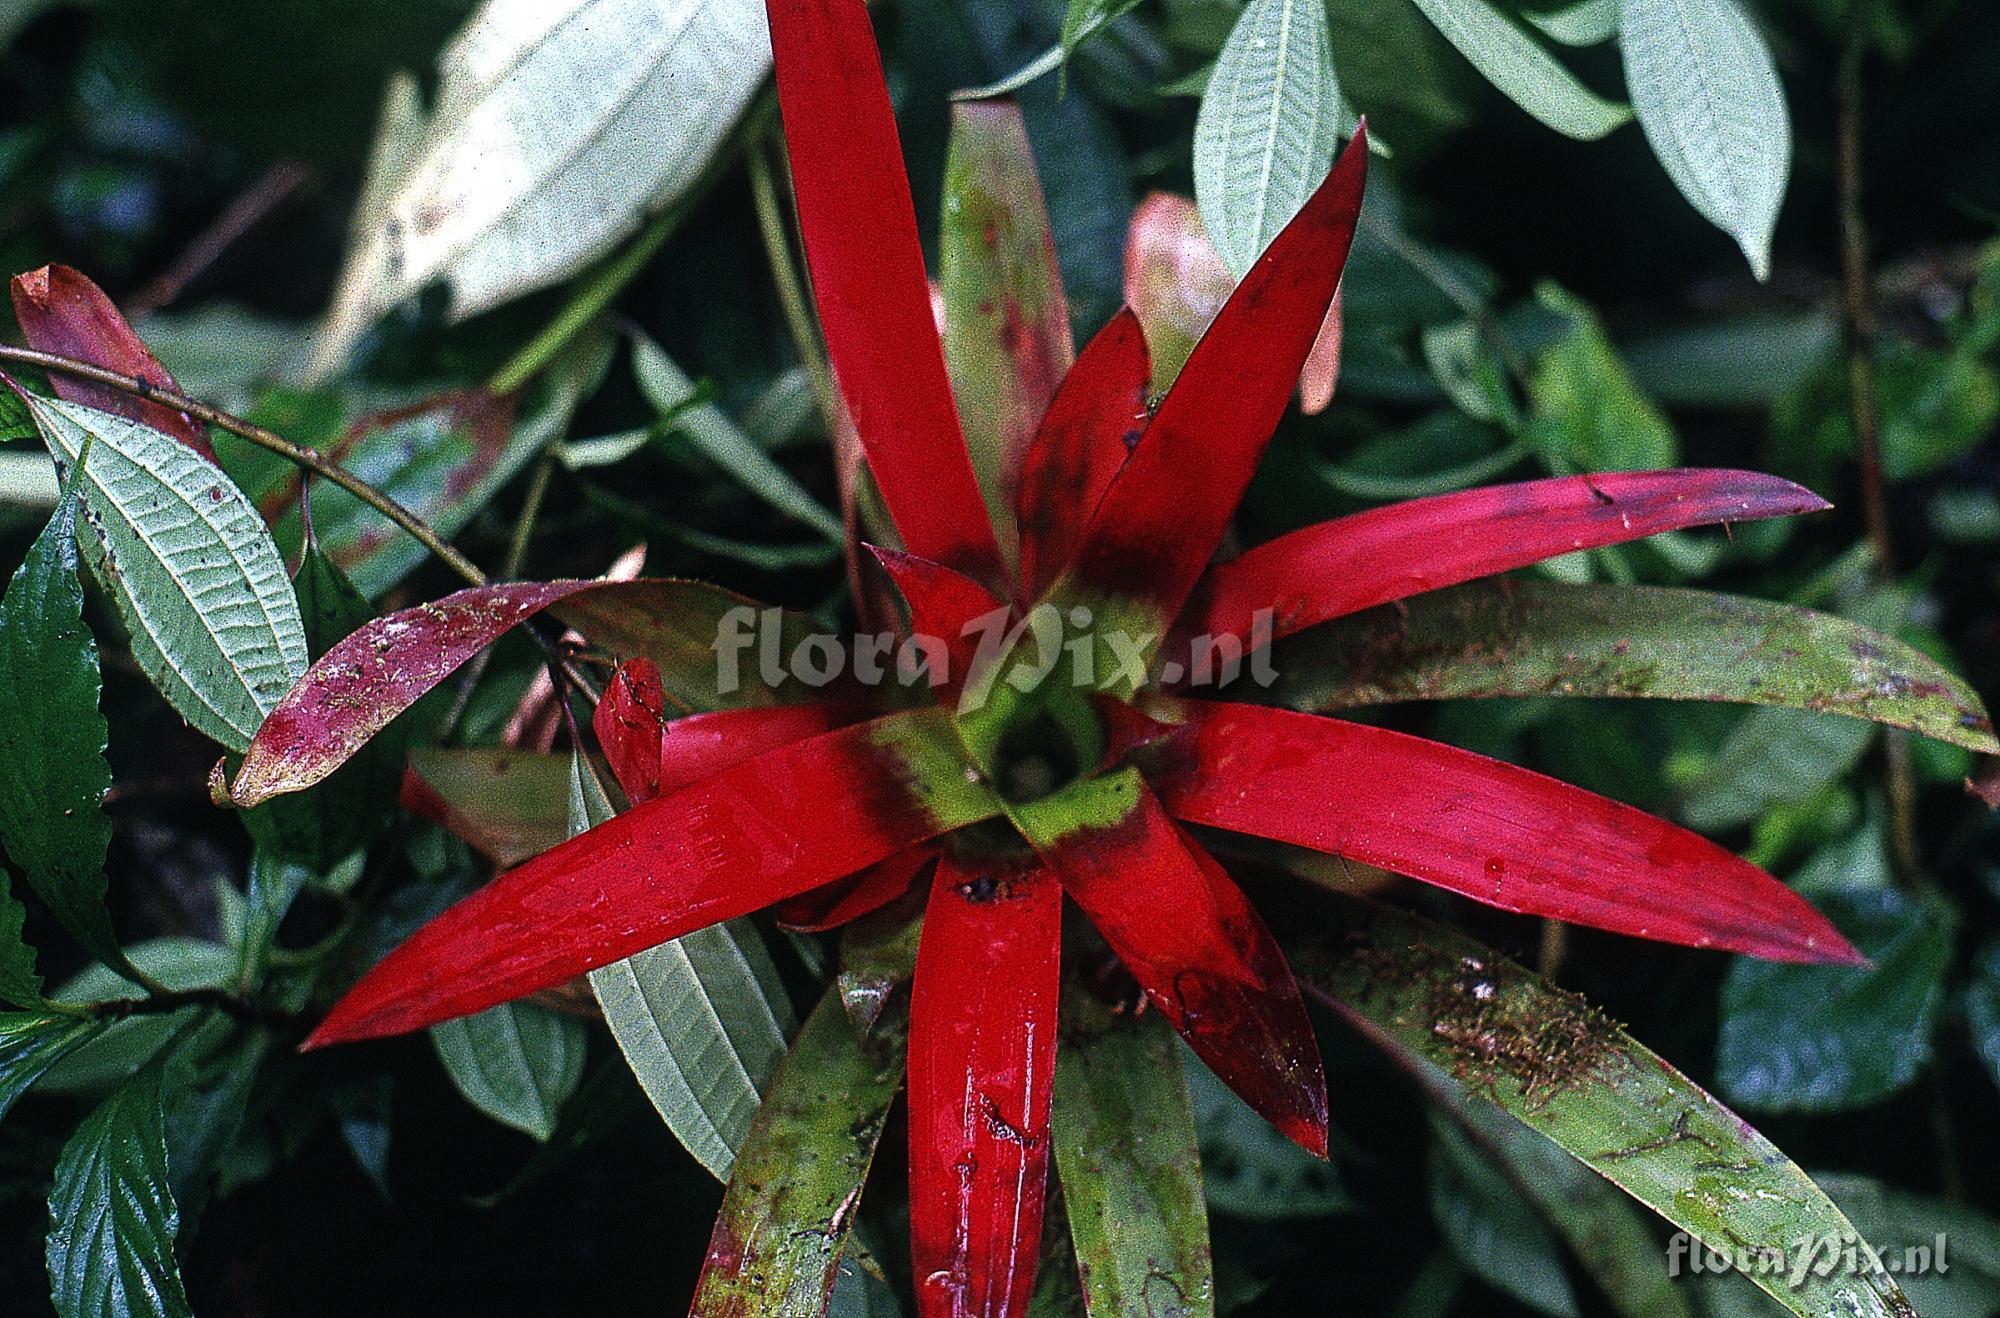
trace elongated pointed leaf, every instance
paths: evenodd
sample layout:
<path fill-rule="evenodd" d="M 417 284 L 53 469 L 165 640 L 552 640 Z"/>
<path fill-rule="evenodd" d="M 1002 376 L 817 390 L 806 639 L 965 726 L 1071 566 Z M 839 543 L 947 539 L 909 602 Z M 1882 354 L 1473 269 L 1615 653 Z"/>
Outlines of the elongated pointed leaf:
<path fill-rule="evenodd" d="M 229 795 L 240 808 L 312 786 L 337 769 L 389 723 L 489 643 L 550 605 L 584 594 L 636 592 L 650 582 L 567 581 L 518 582 L 467 589 L 440 600 L 379 617 L 328 650 L 266 716 L 250 742 Z"/>
<path fill-rule="evenodd" d="M 1292 961 L 1310 992 L 1363 1030 L 1427 1058 L 1477 1102 L 1492 1101 L 1696 1238 L 1724 1251 L 1776 1249 L 1791 1259 L 1800 1240 L 1849 1239 L 1854 1228 L 1803 1172 L 1745 1122 L 1594 1009 L 1443 925 L 1384 908 L 1339 898 L 1344 913 L 1342 938 L 1305 938 L 1291 942 Z M 1864 1260 L 1857 1271 L 1840 1268 L 1790 1284 L 1782 1271 L 1751 1277 L 1787 1309 L 1806 1318 L 1846 1315 L 1908 1318 L 1914 1311 L 1890 1278 Z"/>
<path fill-rule="evenodd" d="M 971 460 L 1004 554 L 1012 562 L 1018 545 L 1013 513 L 1023 458 L 1075 356 L 1047 213 L 1020 109 L 1010 102 L 958 102 L 952 106 L 938 266 L 944 309 L 943 348 Z"/>
<path fill-rule="evenodd" d="M 1641 811 L 1517 767 L 1406 734 L 1310 715 L 1240 705 L 1187 701 L 1178 706 L 1186 724 L 1167 750 L 1165 772 L 1152 780 L 1177 818 L 1303 846 L 1408 875 L 1488 905 L 1662 941 L 1733 950 L 1777 960 L 1858 963 L 1861 955 L 1809 904 L 1769 875 L 1706 839 Z"/>
<path fill-rule="evenodd" d="M 941 565 L 903 552 L 869 545 L 867 549 L 885 569 L 908 610 L 910 636 L 922 645 L 926 662 L 933 666 L 929 681 L 943 702 L 953 703 L 971 671 L 987 632 L 981 622 L 1000 622 L 1005 607 L 980 583 Z"/>
<path fill-rule="evenodd" d="M 1394 504 L 1311 526 L 1264 544 L 1208 571 L 1178 628 L 1185 635 L 1251 637 L 1260 611 L 1269 610 L 1271 635 L 1282 636 L 1350 612 L 1526 565 L 1574 550 L 1618 543 L 1689 526 L 1796 515 L 1830 506 L 1808 490 L 1775 477 L 1731 470 L 1679 470 L 1566 477 L 1481 488 Z"/>
<path fill-rule="evenodd" d="M 666 711 L 665 696 L 658 663 L 643 656 L 623 662 L 607 683 L 592 716 L 593 729 L 618 784 L 630 802 L 637 805 L 659 794 Z"/>
<path fill-rule="evenodd" d="M 1137 1313 L 1193 1318 L 1214 1314 L 1214 1288 L 1201 1169 L 1187 1083 L 1171 1029 L 1154 1013 L 1119 1013 L 1074 987 L 1063 996 L 1063 1040 L 1056 1068 L 1054 1114 L 1055 1152 L 1088 1312 L 1095 1318 Z"/>
<path fill-rule="evenodd" d="M 581 1078 L 587 1035 L 583 1020 L 529 1003 L 512 1002 L 431 1027 L 432 1042 L 455 1087 L 467 1101 L 494 1120 L 546 1142 L 554 1132 L 560 1109 Z"/>
<path fill-rule="evenodd" d="M 1109 620 L 1137 636 L 1163 629 L 1184 603 L 1219 542 L 1280 417 L 1336 289 L 1359 211 L 1366 168 L 1365 129 L 1358 132 L 1332 173 L 1244 279 L 1199 344 L 1147 429 L 1146 438 L 1112 483 L 1091 518 L 1076 562 L 1054 593 L 1061 602 L 1103 605 L 1108 597 L 1120 617 Z"/>
<path fill-rule="evenodd" d="M 30 395 L 26 401 L 51 449 L 65 464 L 76 463 L 89 443 L 82 488 L 87 515 L 98 533 L 86 542 L 84 555 L 111 596 L 130 634 L 134 656 L 157 688 L 188 722 L 232 751 L 244 749 L 260 721 L 307 668 L 307 648 L 301 615 L 277 549 L 257 513 L 226 475 L 184 445 L 139 423 L 70 402 Z"/>
<path fill-rule="evenodd" d="M 51 1222 L 46 1251 L 52 1301 L 59 1318 L 193 1318 L 173 1252 L 181 1218 L 169 1182 L 168 1153 L 162 1119 L 162 1067 L 155 1063 L 119 1087 L 80 1124 L 58 1158 L 49 1195 Z"/>
<path fill-rule="evenodd" d="M 1996 751 L 1990 719 L 1972 688 L 1917 649 L 1842 618 L 1782 604 L 1698 591 L 1618 585 L 1574 585 L 1526 579 L 1461 586 L 1335 621 L 1285 643 L 1273 655 L 1278 679 L 1268 694 L 1275 703 L 1316 711 L 1409 700 L 1547 695 L 1708 700 L 1789 706 L 1905 727 L 1975 750 Z"/>
<path fill-rule="evenodd" d="M 764 753 L 816 737 L 853 720 L 851 714 L 834 705 L 791 705 L 724 710 L 690 715 L 672 721 L 665 728 L 658 782 L 659 794 L 669 794 Z"/>
<path fill-rule="evenodd" d="M 103 1029 L 100 1023 L 86 1018 L 35 1011 L 0 1011 L 0 1119 L 57 1062 L 96 1036 Z"/>
<path fill-rule="evenodd" d="M 1024 811 L 1025 830 L 1063 885 L 1161 1012 L 1217 1075 L 1282 1132 L 1312 1154 L 1326 1155 L 1327 1091 L 1319 1053 L 1293 979 L 1268 929 L 1223 870 L 1176 826 L 1142 779 L 1129 770 L 1103 782 L 1120 781 L 1114 798 L 1130 805 L 1114 822 L 1055 832 Z"/>
<path fill-rule="evenodd" d="M 83 618 L 77 526 L 78 498 L 72 485 L 61 496 L 53 518 L 34 543 L 0 599 L 0 751 L 0 843 L 29 884 L 67 930 L 95 956 L 123 972 L 129 970 L 104 905 L 108 885 L 103 871 L 112 829 L 102 806 L 112 780 L 105 754 L 109 729 L 99 709 L 101 684 L 96 643 Z M 27 979 L 34 979 L 32 954 L 24 950 Z M 12 943 L 19 944 L 19 923 L 14 921 Z"/>
<path fill-rule="evenodd" d="M 927 708 L 854 725 L 735 765 L 693 786 L 638 806 L 494 881 L 423 927 L 350 990 L 308 1042 L 323 1044 L 407 1031 L 510 1000 L 853 872 L 913 844 L 998 812 L 998 804 L 982 787 L 967 780 L 946 712 Z"/>
<path fill-rule="evenodd" d="M 1093 510 L 1139 441 L 1149 418 L 1147 397 L 1152 368 L 1146 336 L 1137 316 L 1127 307 L 1094 336 L 1064 380 L 1025 454 L 1017 500 L 1020 535 L 1020 599 L 1034 601 L 1069 564 Z"/>
<path fill-rule="evenodd" d="M 1450 42 L 1502 93 L 1547 126 L 1578 140 L 1597 140 L 1631 119 L 1631 109 L 1596 96 L 1531 38 L 1485 0 L 1415 0 L 1418 7 Z"/>
<path fill-rule="evenodd" d="M 1736 240 L 1758 279 L 1768 276 L 1772 234 L 1789 175 L 1791 144 L 1789 117 L 1769 49 L 1737 0 L 1621 0 L 1619 31 L 1626 80 L 1634 108 L 1653 152 L 1683 195 L 1697 211 Z"/>
<path fill-rule="evenodd" d="M 113 370 L 175 393 L 180 388 L 97 285 L 79 271 L 65 265 L 48 265 L 12 278 L 10 292 L 17 322 L 29 347 Z M 130 419 L 171 437 L 213 463 L 206 427 L 187 414 L 159 402 L 59 372 L 50 372 L 49 384 L 59 398 Z"/>
<path fill-rule="evenodd" d="M 555 615 L 603 648 L 623 658 L 646 657 L 657 664 L 665 698 L 678 710 L 707 710 L 769 704 L 804 698 L 806 687 L 793 679 L 787 661 L 803 640 L 824 630 L 803 614 L 764 605 L 707 583 L 679 580 L 625 582 L 627 589 L 575 595 L 554 608 Z M 742 648 L 731 648 L 726 638 L 746 638 Z"/>
<path fill-rule="evenodd" d="M 944 857 L 939 866 L 927 905 L 912 995 L 909 1049 L 910 1181 L 913 1266 L 921 1312 L 948 1316 L 1018 1313 L 1035 1285 L 1050 1141 L 1049 1117 L 1056 1052 L 1062 898 L 1055 878 L 1038 867 L 991 869 Z"/>
<path fill-rule="evenodd" d="M 780 103 L 792 166 L 800 223 L 829 356 L 888 510 L 909 551 L 989 580 L 998 576 L 999 552 L 965 445 L 931 311 L 911 198 L 892 112 L 866 8 L 859 0 L 767 0 Z"/>
<path fill-rule="evenodd" d="M 1328 36 L 1326 7 L 1311 0 L 1253 0 L 1242 9 L 1217 59 L 1201 102 L 1194 138 L 1194 182 L 1202 219 L 1225 265 L 1240 279 L 1319 186 L 1339 144 L 1340 94 Z"/>
<path fill-rule="evenodd" d="M 774 908 L 774 915 L 780 926 L 795 932 L 814 933 L 832 930 L 880 909 L 905 894 L 924 867 L 934 858 L 935 848 L 922 844 L 884 860 L 852 877 L 794 897 Z"/>
<path fill-rule="evenodd" d="M 825 1312 L 855 1216 L 855 1208 L 903 1072 L 900 1041 L 880 1040 L 878 1054 L 863 1051 L 833 990 L 828 992 L 808 1019 L 773 1082 L 739 1153 L 711 1239 L 691 1312 L 723 1318 L 780 1318 Z"/>

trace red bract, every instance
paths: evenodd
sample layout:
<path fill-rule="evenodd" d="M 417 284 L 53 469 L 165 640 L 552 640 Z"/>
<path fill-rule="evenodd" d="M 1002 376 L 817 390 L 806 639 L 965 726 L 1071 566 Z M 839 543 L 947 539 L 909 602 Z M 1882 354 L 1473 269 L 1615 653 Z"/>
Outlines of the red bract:
<path fill-rule="evenodd" d="M 906 550 L 878 552 L 911 616 L 948 664 L 935 703 L 870 716 L 854 700 L 719 710 L 670 720 L 659 668 L 630 663 L 615 676 L 595 719 L 598 736 L 634 808 L 503 876 L 433 921 L 360 981 L 312 1037 L 316 1045 L 411 1030 L 533 991 L 716 921 L 774 905 L 787 924 L 821 929 L 883 906 L 932 873 L 909 1022 L 912 1243 L 922 1313 L 1016 1314 L 1032 1289 L 1047 1164 L 1063 897 L 1069 897 L 1150 1001 L 1215 1072 L 1299 1145 L 1325 1153 L 1327 1084 L 1296 983 L 1269 929 L 1188 823 L 1281 841 L 1395 870 L 1487 904 L 1646 937 L 1793 960 L 1856 961 L 1856 951 L 1806 903 L 1760 870 L 1677 826 L 1515 767 L 1395 732 L 1268 708 L 1165 694 L 1151 674 L 1164 635 L 1255 636 L 1259 609 L 1279 635 L 1352 611 L 1572 551 L 1699 524 L 1810 512 L 1824 503 L 1785 481 L 1743 472 L 1646 472 L 1535 482 L 1423 500 L 1314 526 L 1215 566 L 1211 561 L 1329 311 L 1359 211 L 1367 159 L 1363 134 L 1232 294 L 1149 419 L 1147 345 L 1134 316 L 1121 313 L 1082 353 L 1014 469 L 999 472 L 1018 521 L 997 537 L 964 451 L 929 309 L 895 131 L 861 0 L 769 0 L 779 91 L 820 310 L 837 376 Z M 332 653 L 298 699 L 287 701 L 236 787 L 240 800 L 296 788 L 383 719 L 351 709 L 349 686 L 400 627 L 450 632 L 450 663 L 473 638 L 451 620 L 476 613 L 479 633 L 563 599 L 593 607 L 661 586 L 566 583 L 466 592 L 435 617 L 397 615 Z M 1119 657 L 1116 673 L 1034 663 L 1047 638 L 1030 620 L 1053 624 L 1063 653 Z M 1017 631 L 982 655 L 964 628 L 995 613 Z M 1019 535 L 1020 572 L 1007 580 L 996 547 Z"/>

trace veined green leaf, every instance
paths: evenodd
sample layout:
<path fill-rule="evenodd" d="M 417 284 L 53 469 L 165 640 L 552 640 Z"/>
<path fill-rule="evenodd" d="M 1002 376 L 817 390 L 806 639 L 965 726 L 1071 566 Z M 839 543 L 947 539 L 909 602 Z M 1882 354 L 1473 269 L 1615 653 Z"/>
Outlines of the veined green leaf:
<path fill-rule="evenodd" d="M 1325 176 L 1335 155 L 1341 122 L 1340 95 L 1331 55 L 1324 0 L 1249 0 L 1223 48 L 1200 104 L 1194 143 L 1195 190 L 1202 221 L 1226 265 L 1240 279 L 1270 241 L 1298 211 Z"/>
<path fill-rule="evenodd" d="M 1724 981 L 1720 1000 L 1716 1066 L 1718 1086 L 1734 1103 L 1760 1111 L 1813 1113 L 1843 1111 L 1879 1102 L 1913 1084 L 1929 1061 L 1945 995 L 1945 975 L 1952 959 L 1957 915 L 1940 900 L 1922 901 L 1894 888 L 1827 893 L 1817 899 L 1823 911 L 1874 963 L 1863 967 L 1795 966 L 1737 957 Z"/>
<path fill-rule="evenodd" d="M 450 284 L 455 319 L 567 279 L 632 232 L 645 216 L 689 192 L 769 71 L 771 56 L 762 9 L 730 0 L 591 0 L 545 5 L 488 1 L 440 56 L 436 105 L 425 122 L 411 86 L 392 94 L 372 166 L 367 206 L 361 209 L 314 369 L 328 374 L 379 314 L 440 278 Z"/>
<path fill-rule="evenodd" d="M 23 1012 L 0 1012 L 0 1119 L 57 1061 L 96 1035 L 101 1027 L 97 1022 L 78 1016 L 29 1011 Z"/>
<path fill-rule="evenodd" d="M 771 1318 L 825 1311 L 855 1216 L 853 1210 L 903 1074 L 903 1043 L 899 1036 L 877 1034 L 872 1051 L 863 1051 L 835 991 L 829 990 L 805 1023 L 773 1081 L 737 1157 L 714 1230 L 692 1312 Z"/>
<path fill-rule="evenodd" d="M 231 750 L 241 752 L 264 717 L 305 670 L 308 662 L 302 618 L 278 551 L 257 512 L 226 475 L 177 441 L 130 420 L 62 400 L 34 397 L 29 404 L 44 437 L 65 462 L 76 463 L 88 442 L 91 451 L 83 472 L 85 512 L 97 531 L 83 551 L 126 622 L 134 655 L 160 692 L 190 724 Z"/>
<path fill-rule="evenodd" d="M 1526 11 L 1523 15 L 1526 20 L 1551 39 L 1573 47 L 1588 47 L 1610 40 L 1618 34 L 1619 0 L 1578 0 L 1564 8 L 1551 11 Z"/>
<path fill-rule="evenodd" d="M 1484 0 L 1415 0 L 1417 6 L 1445 37 L 1501 92 L 1545 125 L 1578 140 L 1597 140 L 1632 118 L 1629 108 L 1597 96 L 1512 22 Z"/>
<path fill-rule="evenodd" d="M 112 783 L 104 753 L 109 731 L 99 708 L 101 681 L 96 643 L 83 619 L 77 529 L 78 498 L 73 481 L 0 599 L 0 754 L 0 842 L 29 883 L 69 932 L 96 956 L 126 973 L 130 968 L 120 951 L 104 903 L 107 886 L 103 869 L 112 829 L 101 805 Z M 198 461 L 176 442 L 160 437 L 160 443 Z M 33 979 L 32 955 L 26 955 L 25 973 Z M 19 946 L 18 920 L 12 942 Z"/>
<path fill-rule="evenodd" d="M 1165 1318 L 1214 1314 L 1215 1299 L 1201 1167 L 1187 1082 L 1175 1036 L 1157 1012 L 1118 1014 L 1074 986 L 1064 994 L 1062 1041 L 1057 1060 L 1051 1137 L 1090 1314 L 1148 1313 Z"/>
<path fill-rule="evenodd" d="M 740 918 L 716 925 L 590 972 L 590 984 L 622 1054 L 664 1122 L 690 1154 L 721 1181 L 727 1181 L 765 1090 L 783 1059 L 796 1022 L 775 967 L 754 924 Z M 593 769 L 579 756 L 572 760 L 570 804 L 572 832 L 579 832 L 612 816 L 612 805 Z"/>
<path fill-rule="evenodd" d="M 39 1082 L 49 1092 L 104 1094 L 144 1067 L 185 1024 L 189 1013 L 186 1009 L 173 1014 L 135 1013 L 107 1022 L 72 1053 L 64 1054 Z M 240 957 L 236 950 L 215 942 L 187 937 L 163 937 L 139 942 L 124 949 L 131 962 L 151 982 L 169 991 L 227 987 L 239 973 Z M 63 1003 L 95 1004 L 131 998 L 135 990 L 117 973 L 102 963 L 90 965 L 52 991 L 50 997 Z"/>
<path fill-rule="evenodd" d="M 714 404 L 698 400 L 695 383 L 650 337 L 636 331 L 631 334 L 633 369 L 638 384 L 647 401 L 704 455 L 764 502 L 809 526 L 835 545 L 846 543 L 844 529 L 839 518 L 825 508 Z"/>
<path fill-rule="evenodd" d="M 765 1090 L 784 1056 L 795 1021 L 761 936 L 747 919 L 711 927 L 591 972 L 591 983 L 612 1032 L 639 1082 L 675 1136 L 704 1167 L 726 1182 Z"/>
<path fill-rule="evenodd" d="M 1789 605 L 1701 591 L 1640 586 L 1574 585 L 1525 578 L 1472 583 L 1414 597 L 1399 606 L 1357 613 L 1278 644 L 1272 659 L 1279 676 L 1266 699 L 1312 711 L 1413 700 L 1545 695 L 1707 700 L 1784 706 L 1904 727 L 1975 751 L 1998 752 L 1987 714 L 1969 685 L 1913 647 L 1846 619 Z"/>
<path fill-rule="evenodd" d="M 105 1099 L 79 1126 L 59 1156 L 49 1197 L 51 1220 L 46 1256 L 54 1307 L 61 1318 L 193 1318 L 173 1252 L 181 1217 L 171 1190 L 162 1113 L 162 1067 L 148 1066 Z"/>
<path fill-rule="evenodd" d="M 1737 0 L 1621 0 L 1620 42 L 1629 94 L 1645 135 L 1675 185 L 1697 211 L 1736 240 L 1759 280 L 1768 276 L 1772 235 L 1790 169 L 1791 139 L 1788 113 L 1768 47 Z"/>
<path fill-rule="evenodd" d="M 511 1002 L 431 1028 L 432 1042 L 455 1087 L 473 1106 L 498 1121 L 543 1142 L 553 1133 L 561 1106 L 579 1082 L 588 1039 L 582 1019 L 525 1002 Z"/>
<path fill-rule="evenodd" d="M 1745 1122 L 1582 1000 L 1551 985 L 1444 925 L 1349 898 L 1335 898 L 1345 915 L 1341 938 L 1293 939 L 1286 948 L 1303 987 L 1363 1031 L 1425 1057 L 1470 1093 L 1492 1101 L 1696 1238 L 1723 1250 L 1793 1249 L 1799 1239 L 1846 1238 L 1853 1226 L 1802 1171 Z M 1753 1277 L 1776 1301 L 1802 1318 L 1909 1318 L 1914 1311 L 1888 1274 L 1865 1258 L 1855 1270 L 1803 1277 L 1795 1287 L 1784 1275 Z"/>

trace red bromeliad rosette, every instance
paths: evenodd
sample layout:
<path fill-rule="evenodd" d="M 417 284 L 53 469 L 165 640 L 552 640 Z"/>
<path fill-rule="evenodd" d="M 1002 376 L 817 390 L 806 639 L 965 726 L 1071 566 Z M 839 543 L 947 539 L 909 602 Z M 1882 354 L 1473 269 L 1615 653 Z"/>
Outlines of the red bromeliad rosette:
<path fill-rule="evenodd" d="M 769 0 L 778 84 L 803 233 L 830 358 L 902 550 L 878 552 L 920 635 L 942 638 L 952 663 L 935 703 L 871 706 L 851 689 L 838 700 L 672 716 L 658 668 L 640 659 L 617 672 L 594 727 L 633 808 L 499 878 L 421 929 L 352 988 L 310 1039 L 313 1047 L 410 1031 L 537 991 L 667 940 L 767 907 L 798 928 L 831 928 L 929 883 L 911 1006 L 908 1063 L 913 1269 L 923 1313 L 1020 1313 L 1034 1284 L 1048 1157 L 1064 897 L 1074 903 L 1154 1005 L 1213 1071 L 1301 1147 L 1326 1152 L 1327 1082 L 1296 982 L 1270 930 L 1187 824 L 1276 840 L 1398 872 L 1500 908 L 1658 940 L 1787 960 L 1853 962 L 1859 953 L 1801 897 L 1723 848 L 1660 819 L 1517 767 L 1372 726 L 1194 694 L 1160 678 L 1162 657 L 1193 637 L 1257 643 L 1354 612 L 1574 551 L 1687 527 L 1812 512 L 1827 505 L 1788 481 L 1734 470 L 1659 471 L 1535 481 L 1420 500 L 1313 526 L 1216 565 L 1213 558 L 1334 299 L 1362 200 L 1366 129 L 1231 295 L 1156 409 L 1147 409 L 1148 354 L 1136 318 L 1121 313 L 1077 356 L 1028 443 L 971 461 L 930 309 L 908 184 L 868 19 L 860 0 Z M 587 633 L 592 597 L 664 587 L 571 582 L 487 587 L 379 622 L 327 655 L 261 731 L 231 791 L 243 805 L 314 781 L 480 645 L 536 609 L 559 605 Z M 1050 638 L 1023 624 L 1013 645 L 975 657 L 965 627 L 993 611 L 1053 623 L 1062 650 L 1094 659 L 1087 681 L 1034 659 Z M 989 509 L 975 470 L 994 470 L 1013 512 L 998 536 Z M 419 672 L 402 665 L 398 627 L 429 638 Z"/>

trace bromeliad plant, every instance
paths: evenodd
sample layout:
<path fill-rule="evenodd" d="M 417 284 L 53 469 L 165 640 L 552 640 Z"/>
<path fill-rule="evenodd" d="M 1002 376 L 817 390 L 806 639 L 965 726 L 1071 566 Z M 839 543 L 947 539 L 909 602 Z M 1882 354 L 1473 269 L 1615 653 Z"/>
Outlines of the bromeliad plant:
<path fill-rule="evenodd" d="M 924 1314 L 1018 1314 L 1035 1288 L 1052 1151 L 1057 1152 L 1079 1252 L 1113 1259 L 1110 1216 L 1167 1214 L 1134 1183 L 1112 1202 L 1086 1149 L 1103 1065 L 1057 1055 L 1156 1012 L 1212 1071 L 1292 1141 L 1325 1156 L 1328 1084 L 1292 966 L 1221 860 L 1244 835 L 1383 868 L 1499 908 L 1641 937 L 1793 961 L 1859 962 L 1858 952 L 1801 897 L 1718 845 L 1645 813 L 1509 765 L 1397 732 L 1262 702 L 1200 689 L 1204 659 L 1237 657 L 1322 623 L 1564 554 L 1688 527 L 1812 512 L 1827 505 L 1790 482 L 1734 470 L 1628 472 L 1545 480 L 1428 498 L 1323 523 L 1214 562 L 1338 287 L 1364 193 L 1365 129 L 1240 283 L 1158 403 L 1140 322 L 1122 312 L 1069 365 L 1060 289 L 995 286 L 958 305 L 991 325 L 992 393 L 953 388 L 935 328 L 891 109 L 860 0 L 770 0 L 770 24 L 801 227 L 830 362 L 901 548 L 873 550 L 931 653 L 934 701 L 851 686 L 803 704 L 752 691 L 737 708 L 668 715 L 690 699 L 647 653 L 663 628 L 694 636 L 719 614 L 634 620 L 689 605 L 676 583 L 542 582 L 483 587 L 375 622 L 326 653 L 261 726 L 227 792 L 242 807 L 313 785 L 486 642 L 547 607 L 626 659 L 599 703 L 594 728 L 631 808 L 511 871 L 430 922 L 358 982 L 311 1036 L 316 1047 L 412 1031 L 531 994 L 667 941 L 767 907 L 798 929 L 871 921 L 848 941 L 849 1019 L 836 992 L 805 1027 L 739 1158 L 696 1303 L 698 1312 L 804 1312 L 826 1304 L 896 1078 L 904 1041 L 879 987 L 913 975 L 907 1015 L 911 1277 Z M 1375 920 L 1386 988 L 1327 969 L 1391 1045 L 1511 1081 L 1530 1106 L 1584 1102 L 1592 1085 L 1625 1097 L 1592 1053 L 1616 1028 L 1588 1024 L 1566 1049 L 1507 1051 L 1519 984 L 1449 938 Z M 1711 692 L 1607 658 L 1551 678 L 1548 693 L 1706 695 L 1823 708 L 1985 745 L 1988 725 L 1950 679 L 1883 638 L 1836 628 L 1816 635 L 1849 653 L 1770 652 L 1749 663 L 1757 679 Z M 1686 655 L 1731 645 L 1753 621 L 1683 603 Z M 1129 1276 L 1105 1261 L 1084 1282 L 1092 1312 L 1121 1312 Z M 1739 1206 L 1681 1207 L 1696 1232 L 1742 1238 Z M 1419 990 L 1427 977 L 1488 1013 L 1470 1026 Z M 1154 1257 L 1199 1312 L 1205 1268 Z M 972 248 L 1008 240 L 991 216 L 973 223 Z M 975 647 L 976 624 L 998 618 L 1004 643 Z M 1712 1099 L 1672 1093 L 1721 1130 Z M 1895 1288 L 1868 1280 L 1875 1312 Z"/>

